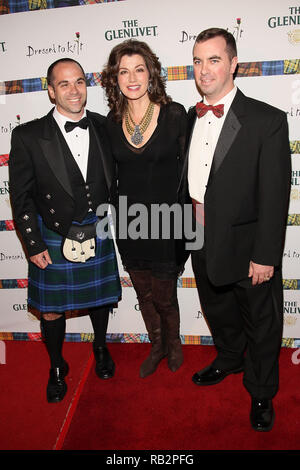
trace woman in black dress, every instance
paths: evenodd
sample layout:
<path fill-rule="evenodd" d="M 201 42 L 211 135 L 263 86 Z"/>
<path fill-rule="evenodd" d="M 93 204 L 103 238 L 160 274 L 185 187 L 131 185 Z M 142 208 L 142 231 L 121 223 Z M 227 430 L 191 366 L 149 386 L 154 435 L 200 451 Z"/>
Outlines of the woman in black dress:
<path fill-rule="evenodd" d="M 164 81 L 161 75 L 161 65 L 157 58 L 146 43 L 130 39 L 114 47 L 102 75 L 102 84 L 106 92 L 110 111 L 107 121 L 107 125 L 117 170 L 117 192 L 119 199 L 126 196 L 128 210 L 134 204 L 141 204 L 148 212 L 148 218 L 141 223 L 139 239 L 130 232 L 130 223 L 136 218 L 126 214 L 128 231 L 127 237 L 121 236 L 121 228 L 117 229 L 117 243 L 124 267 L 128 272 L 137 295 L 142 316 L 152 345 L 150 354 L 140 367 L 140 376 L 145 377 L 153 373 L 162 359 L 167 356 L 170 370 L 175 371 L 181 366 L 183 359 L 180 337 L 180 321 L 177 297 L 177 278 L 182 271 L 181 254 L 174 236 L 174 221 L 171 216 L 171 224 L 170 236 L 163 235 L 161 223 L 159 236 L 151 234 L 151 228 L 158 229 L 150 215 L 152 210 L 162 204 L 169 209 L 177 200 L 177 191 L 183 160 L 186 123 L 186 112 L 183 106 L 174 102 L 166 94 Z M 172 212 L 167 210 L 162 217 L 163 223 L 168 224 L 168 216 Z M 120 217 L 125 216 L 119 203 Z"/>

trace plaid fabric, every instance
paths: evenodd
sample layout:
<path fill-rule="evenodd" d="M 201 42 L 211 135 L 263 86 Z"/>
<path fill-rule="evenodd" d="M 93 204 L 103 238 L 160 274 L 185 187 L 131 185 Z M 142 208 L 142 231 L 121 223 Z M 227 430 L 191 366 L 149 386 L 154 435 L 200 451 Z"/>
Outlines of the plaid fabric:
<path fill-rule="evenodd" d="M 300 59 L 297 59 L 293 60 L 284 60 L 284 74 L 295 74 L 300 73 Z"/>
<path fill-rule="evenodd" d="M 237 73 L 236 76 L 239 77 L 259 76 L 262 75 L 262 63 L 260 62 L 247 62 L 245 63 L 238 63 Z"/>
<path fill-rule="evenodd" d="M 30 262 L 29 266 L 28 287 L 28 304 L 42 312 L 60 312 L 90 308 L 102 305 L 117 303 L 120 298 L 121 294 L 120 283 L 113 241 L 109 239 L 103 240 L 97 239 L 96 256 L 83 263 L 73 263 L 65 260 L 61 252 L 62 236 L 46 228 L 39 216 L 39 223 L 42 236 L 46 244 L 53 263 L 43 270 Z M 86 218 L 83 223 L 93 223 L 98 219 L 94 215 Z"/>
<path fill-rule="evenodd" d="M 131 277 L 122 277 L 121 280 L 121 286 L 124 287 L 133 287 L 132 282 L 130 278 Z"/>
<path fill-rule="evenodd" d="M 95 73 L 85 73 L 86 81 L 87 86 L 101 86 L 101 73 L 97 72 Z"/>
<path fill-rule="evenodd" d="M 47 79 L 46 77 L 41 77 L 40 80 L 41 80 L 42 88 L 43 90 L 47 90 L 48 86 Z"/>
<path fill-rule="evenodd" d="M 6 92 L 6 94 L 12 94 L 21 93 L 23 92 L 22 81 L 20 80 L 16 80 L 12 81 L 9 81 L 5 82 Z"/>
<path fill-rule="evenodd" d="M 186 67 L 187 71 L 187 79 L 189 80 L 193 80 L 194 78 L 194 73 L 193 66 L 188 66 Z"/>
<path fill-rule="evenodd" d="M 287 218 L 287 225 L 289 226 L 293 225 L 294 226 L 299 226 L 300 224 L 300 214 L 289 214 Z"/>
<path fill-rule="evenodd" d="M 29 4 L 28 0 L 7 0 L 8 6 L 9 4 L 10 13 L 15 13 L 20 12 L 29 11 Z"/>
<path fill-rule="evenodd" d="M 290 149 L 292 154 L 300 154 L 300 141 L 298 140 L 294 141 L 290 141 Z"/>
<path fill-rule="evenodd" d="M 42 82 L 40 78 L 34 78 L 30 79 L 26 79 L 22 80 L 23 90 L 24 93 L 29 92 L 43 91 L 42 90 Z"/>
<path fill-rule="evenodd" d="M 179 278 L 177 282 L 178 287 L 187 288 L 196 288 L 196 283 L 194 278 L 192 277 L 186 277 L 184 278 Z"/>
<path fill-rule="evenodd" d="M 283 289 L 286 290 L 298 290 L 299 288 L 299 280 L 293 279 L 289 279 L 287 280 L 283 280 Z"/>
<path fill-rule="evenodd" d="M 6 230 L 9 231 L 15 230 L 15 228 L 14 221 L 12 220 L 6 220 L 5 222 Z"/>
<path fill-rule="evenodd" d="M 20 288 L 27 288 L 28 286 L 28 279 L 18 279 L 17 282 L 17 287 Z"/>
<path fill-rule="evenodd" d="M 284 72 L 284 61 L 282 60 L 278 61 L 270 61 L 262 62 L 262 75 L 266 76 L 271 75 L 282 75 Z"/>
<path fill-rule="evenodd" d="M 7 154 L 3 154 L 1 155 L 0 156 L 0 167 L 3 166 L 8 166 L 9 155 Z"/>
<path fill-rule="evenodd" d="M 29 0 L 29 10 L 34 10 L 47 9 L 48 7 L 47 2 L 48 4 L 47 0 Z"/>
<path fill-rule="evenodd" d="M 167 78 L 169 81 L 176 80 L 187 80 L 187 67 L 185 66 L 178 66 L 174 67 L 168 67 L 167 72 L 168 73 Z"/>
<path fill-rule="evenodd" d="M 8 5 L 8 1 L 6 0 L 0 0 L 0 15 L 2 15 L 10 13 L 9 7 Z"/>

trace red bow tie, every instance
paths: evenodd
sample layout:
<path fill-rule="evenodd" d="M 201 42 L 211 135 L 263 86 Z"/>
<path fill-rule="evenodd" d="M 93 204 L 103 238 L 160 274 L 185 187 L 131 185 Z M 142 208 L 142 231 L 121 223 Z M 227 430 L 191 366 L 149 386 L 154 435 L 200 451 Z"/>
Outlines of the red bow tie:
<path fill-rule="evenodd" d="M 198 118 L 203 117 L 210 109 L 214 114 L 215 116 L 219 118 L 223 116 L 224 112 L 224 106 L 225 105 L 221 104 L 215 106 L 211 105 L 207 105 L 202 102 L 198 102 L 196 105 L 196 110 L 198 117 Z"/>

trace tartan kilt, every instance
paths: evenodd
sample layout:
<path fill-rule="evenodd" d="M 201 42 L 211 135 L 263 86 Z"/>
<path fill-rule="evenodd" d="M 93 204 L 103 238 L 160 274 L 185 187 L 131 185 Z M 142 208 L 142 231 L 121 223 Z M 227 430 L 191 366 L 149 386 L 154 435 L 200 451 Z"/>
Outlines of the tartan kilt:
<path fill-rule="evenodd" d="M 86 309 L 116 303 L 121 299 L 121 288 L 113 239 L 106 238 L 102 240 L 97 237 L 95 257 L 90 258 L 84 263 L 73 263 L 65 259 L 62 253 L 62 244 L 64 237 L 57 233 L 48 229 L 39 215 L 38 221 L 42 237 L 47 246 L 53 265 L 49 264 L 45 269 L 40 269 L 33 263 L 29 261 L 28 276 L 28 304 L 43 313 L 62 312 L 73 310 Z M 89 214 L 80 225 L 97 222 L 98 218 L 93 214 Z"/>

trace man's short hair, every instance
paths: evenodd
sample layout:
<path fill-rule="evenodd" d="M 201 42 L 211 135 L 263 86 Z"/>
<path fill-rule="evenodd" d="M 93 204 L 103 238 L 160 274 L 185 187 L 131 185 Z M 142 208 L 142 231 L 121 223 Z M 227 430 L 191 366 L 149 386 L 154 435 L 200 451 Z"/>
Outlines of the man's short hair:
<path fill-rule="evenodd" d="M 231 33 L 224 29 L 220 28 L 210 28 L 203 31 L 198 35 L 196 39 L 196 43 L 204 42 L 205 41 L 219 36 L 224 38 L 226 42 L 226 50 L 231 61 L 233 59 L 232 58 L 237 56 L 237 49 L 236 42 L 234 37 Z"/>
<path fill-rule="evenodd" d="M 54 74 L 53 72 L 55 67 L 60 63 L 66 63 L 71 62 L 69 63 L 74 63 L 77 65 L 78 65 L 82 72 L 84 77 L 85 77 L 85 73 L 80 63 L 73 59 L 69 58 L 61 58 L 52 63 L 49 67 L 47 73 L 47 81 L 48 85 L 52 85 L 53 76 Z"/>

